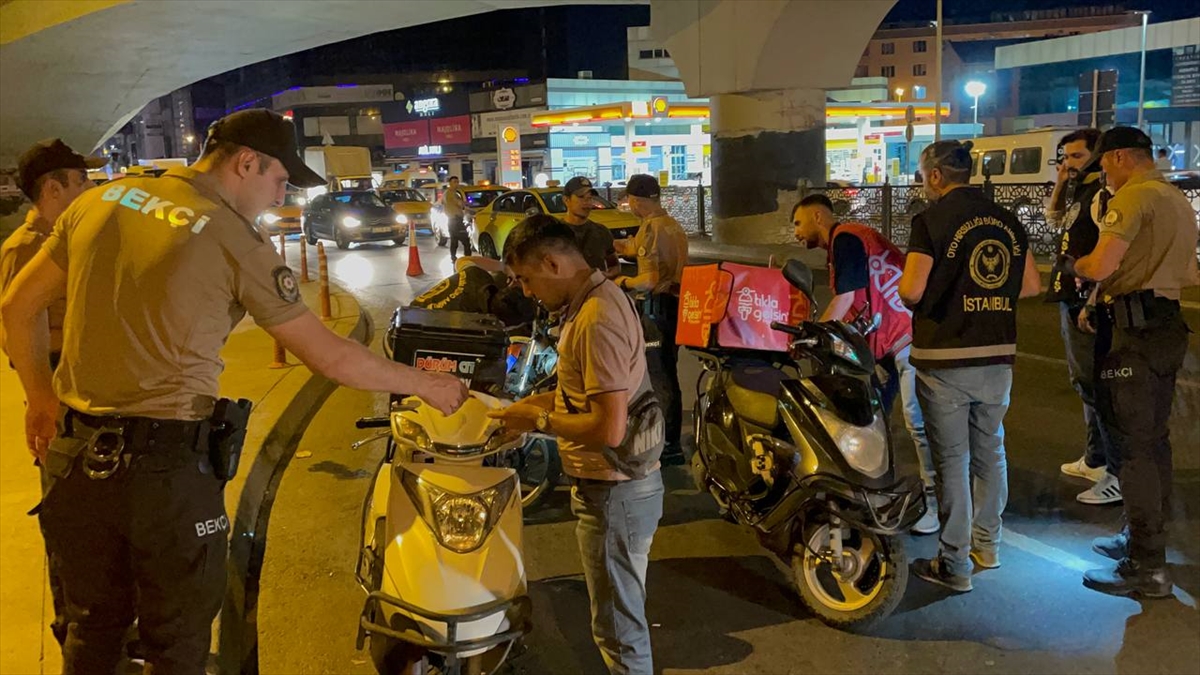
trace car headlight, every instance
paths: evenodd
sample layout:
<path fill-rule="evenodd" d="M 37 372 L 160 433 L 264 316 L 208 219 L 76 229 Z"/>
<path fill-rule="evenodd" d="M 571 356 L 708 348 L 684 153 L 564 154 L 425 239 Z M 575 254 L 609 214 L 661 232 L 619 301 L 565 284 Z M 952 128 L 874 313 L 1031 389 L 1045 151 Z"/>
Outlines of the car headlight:
<path fill-rule="evenodd" d="M 307 199 L 303 197 L 298 197 L 295 201 L 297 206 L 302 207 L 306 206 L 307 204 Z"/>
<path fill-rule="evenodd" d="M 888 468 L 886 425 L 881 415 L 876 414 L 871 424 L 861 427 L 848 423 L 829 410 L 817 406 L 817 415 L 846 460 L 851 467 L 872 478 L 880 477 Z"/>
<path fill-rule="evenodd" d="M 408 224 L 409 220 L 407 216 L 403 214 L 397 214 L 395 217 L 395 221 L 399 224 L 404 225 Z"/>
<path fill-rule="evenodd" d="M 510 476 L 494 486 L 469 494 L 456 493 L 433 485 L 408 471 L 402 471 L 401 483 L 424 521 L 430 528 L 442 546 L 459 553 L 469 553 L 480 547 L 500 519 L 514 492 L 515 476 Z"/>
<path fill-rule="evenodd" d="M 268 212 L 261 215 L 261 219 L 263 223 L 268 225 L 272 225 L 281 220 L 281 217 L 277 214 Z"/>
<path fill-rule="evenodd" d="M 854 346 L 849 342 L 831 332 L 828 336 L 830 340 L 830 347 L 833 354 L 838 357 L 858 367 L 864 367 L 862 360 Z"/>
<path fill-rule="evenodd" d="M 350 228 L 356 228 L 362 225 L 361 220 L 355 217 L 351 216 L 347 216 L 342 219 L 343 226 Z"/>

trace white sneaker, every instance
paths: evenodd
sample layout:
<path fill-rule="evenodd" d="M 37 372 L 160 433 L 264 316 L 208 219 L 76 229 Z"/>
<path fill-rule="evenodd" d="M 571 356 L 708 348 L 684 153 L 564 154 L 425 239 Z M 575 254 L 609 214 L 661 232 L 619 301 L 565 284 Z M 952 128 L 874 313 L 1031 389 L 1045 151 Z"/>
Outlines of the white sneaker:
<path fill-rule="evenodd" d="M 910 530 L 911 533 L 919 535 L 927 535 L 937 533 L 941 527 L 939 516 L 937 499 L 929 492 L 926 497 L 927 501 L 927 509 L 924 515 L 914 524 Z"/>
<path fill-rule="evenodd" d="M 1105 472 L 1104 476 L 1089 489 L 1077 495 L 1077 501 L 1085 504 L 1100 505 L 1122 502 L 1123 498 L 1118 479 L 1111 474 Z"/>
<path fill-rule="evenodd" d="M 1106 474 L 1106 467 L 1102 466 L 1094 468 L 1087 466 L 1084 457 L 1082 457 L 1073 462 L 1061 465 L 1061 472 L 1068 476 L 1084 478 L 1093 482 L 1099 482 Z"/>

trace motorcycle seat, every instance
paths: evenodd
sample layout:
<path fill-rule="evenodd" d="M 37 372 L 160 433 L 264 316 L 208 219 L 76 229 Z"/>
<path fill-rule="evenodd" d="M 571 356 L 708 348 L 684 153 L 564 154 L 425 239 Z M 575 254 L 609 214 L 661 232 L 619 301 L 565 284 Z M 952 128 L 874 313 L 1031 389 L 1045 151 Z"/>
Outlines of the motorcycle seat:
<path fill-rule="evenodd" d="M 778 399 L 782 390 L 782 383 L 787 376 L 776 368 L 756 366 L 735 367 L 731 373 L 732 382 L 726 390 L 729 400 L 737 414 L 749 423 L 768 429 L 773 429 L 779 423 Z"/>

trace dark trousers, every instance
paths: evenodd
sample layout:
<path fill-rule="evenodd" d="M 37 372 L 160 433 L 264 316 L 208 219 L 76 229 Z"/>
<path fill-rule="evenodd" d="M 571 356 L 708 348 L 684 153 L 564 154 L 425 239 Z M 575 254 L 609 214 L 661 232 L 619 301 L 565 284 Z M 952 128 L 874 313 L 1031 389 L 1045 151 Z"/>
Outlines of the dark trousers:
<path fill-rule="evenodd" d="M 1142 565 L 1154 567 L 1165 565 L 1166 532 L 1165 524 L 1173 483 L 1172 455 L 1168 425 L 1174 393 L 1176 374 L 1182 365 L 1187 347 L 1187 328 L 1176 304 L 1159 298 L 1152 303 L 1156 310 L 1145 324 L 1135 328 L 1116 325 L 1111 314 L 1102 310 L 1097 335 L 1096 358 L 1096 403 L 1106 440 L 1122 462 L 1120 480 L 1129 535 L 1129 557 Z"/>
<path fill-rule="evenodd" d="M 661 348 L 647 350 L 647 364 L 652 384 L 664 412 L 665 438 L 664 456 L 678 455 L 682 453 L 681 441 L 682 423 L 682 399 L 678 375 L 678 348 L 676 344 L 676 335 L 678 319 L 678 297 L 668 293 L 650 295 L 643 302 L 642 309 L 644 316 L 656 326 L 661 336 Z"/>
<path fill-rule="evenodd" d="M 450 216 L 448 219 L 448 229 L 450 240 L 450 249 L 452 257 L 457 257 L 458 244 L 462 242 L 465 257 L 472 254 L 471 246 L 467 229 L 465 225 L 463 216 Z"/>
<path fill-rule="evenodd" d="M 1077 325 L 1079 308 L 1065 302 L 1060 302 L 1060 333 L 1064 344 L 1070 382 L 1082 401 L 1086 433 L 1085 462 L 1088 467 L 1094 468 L 1106 466 L 1108 472 L 1114 476 L 1120 476 L 1120 457 L 1115 453 L 1109 452 L 1101 428 L 1100 418 L 1095 408 L 1095 363 L 1096 335 L 1080 331 Z"/>
<path fill-rule="evenodd" d="M 220 608 L 225 590 L 228 522 L 224 509 L 223 482 L 214 477 L 206 455 L 196 452 L 194 440 L 185 445 L 161 443 L 149 448 L 133 448 L 132 462 L 107 479 L 91 479 L 82 471 L 82 458 L 64 461 L 66 476 L 59 472 L 44 501 L 40 516 L 48 551 L 61 579 L 68 631 L 63 649 L 64 675 L 112 674 L 121 658 L 126 629 L 137 616 L 148 672 L 203 675 L 209 654 L 212 622 Z M 66 447 L 68 458 L 92 432 L 78 428 L 76 439 L 68 436 L 56 440 L 50 449 Z"/>

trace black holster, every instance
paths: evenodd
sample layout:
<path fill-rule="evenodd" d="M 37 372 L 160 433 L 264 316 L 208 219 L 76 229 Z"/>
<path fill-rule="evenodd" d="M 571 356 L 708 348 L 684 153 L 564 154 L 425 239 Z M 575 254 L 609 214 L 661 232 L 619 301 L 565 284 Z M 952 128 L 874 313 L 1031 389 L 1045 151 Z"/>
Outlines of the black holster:
<path fill-rule="evenodd" d="M 248 427 L 248 423 L 253 403 L 246 399 L 235 400 L 223 398 L 217 401 L 209 421 L 208 445 L 209 457 L 215 476 L 222 480 L 228 481 L 236 475 Z"/>

